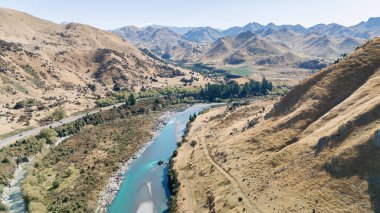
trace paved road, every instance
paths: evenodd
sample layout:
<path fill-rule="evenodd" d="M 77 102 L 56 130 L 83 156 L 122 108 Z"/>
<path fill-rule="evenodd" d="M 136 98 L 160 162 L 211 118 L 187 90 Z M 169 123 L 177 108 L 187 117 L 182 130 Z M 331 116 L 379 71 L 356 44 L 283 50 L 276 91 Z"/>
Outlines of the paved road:
<path fill-rule="evenodd" d="M 71 116 L 61 120 L 45 126 L 35 128 L 18 134 L 10 137 L 6 138 L 0 140 L 0 148 L 11 144 L 18 140 L 26 138 L 30 136 L 39 134 L 42 129 L 47 128 L 54 128 L 74 121 L 78 119 L 83 117 L 88 114 L 94 114 L 100 111 L 101 110 L 107 110 L 111 109 L 115 107 L 119 107 L 125 103 L 119 103 L 114 105 L 113 105 L 96 109 L 92 111 L 78 115 L 74 116 Z M 137 101 L 151 99 L 149 98 L 141 98 Z M 166 96 L 162 95 L 157 97 L 151 97 L 154 98 L 161 98 Z M 257 99 L 255 99 L 246 99 L 249 101 L 253 101 Z"/>
<path fill-rule="evenodd" d="M 77 120 L 78 119 L 83 117 L 88 114 L 94 114 L 102 110 L 102 111 L 111 109 L 115 107 L 119 107 L 125 103 L 119 103 L 114 105 L 113 105 L 96 109 L 92 111 L 81 114 L 80 115 L 72 116 L 66 118 L 48 125 L 40 127 L 38 127 L 13 136 L 0 140 L 0 148 L 11 144 L 18 140 L 22 139 L 35 135 L 39 134 L 42 129 L 47 128 L 53 128 L 61 126 L 65 124 L 70 123 Z"/>

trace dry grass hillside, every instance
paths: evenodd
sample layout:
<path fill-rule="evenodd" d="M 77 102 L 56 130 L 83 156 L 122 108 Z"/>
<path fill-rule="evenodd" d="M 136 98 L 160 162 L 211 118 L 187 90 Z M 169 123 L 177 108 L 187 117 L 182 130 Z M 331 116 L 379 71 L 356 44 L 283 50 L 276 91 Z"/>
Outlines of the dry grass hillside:
<path fill-rule="evenodd" d="M 38 125 L 37 121 L 49 115 L 58 106 L 63 105 L 68 114 L 94 106 L 95 99 L 108 93 L 115 89 L 131 91 L 154 87 L 159 88 L 169 85 L 174 86 L 183 86 L 179 79 L 192 76 L 189 71 L 171 66 L 153 58 L 148 51 L 144 53 L 119 37 L 111 33 L 85 25 L 73 23 L 62 25 L 39 19 L 30 15 L 9 9 L 0 8 L 0 127 L 0 135 L 14 130 Z M 28 106 L 20 109 L 13 109 L 18 101 Z M 201 79 L 194 84 L 202 84 Z"/>
<path fill-rule="evenodd" d="M 350 52 L 359 44 L 346 47 L 337 48 L 340 39 L 326 36 L 326 44 L 313 40 L 319 40 L 322 35 L 306 36 L 302 34 L 298 34 L 290 30 L 282 30 L 272 31 L 267 35 L 264 31 L 260 34 L 253 33 L 249 31 L 240 33 L 236 36 L 223 37 L 212 43 L 208 49 L 198 56 L 197 61 L 214 66 L 227 71 L 234 75 L 249 76 L 258 79 L 265 77 L 278 84 L 294 85 L 299 83 L 303 79 L 309 76 L 313 72 L 320 69 L 328 64 L 333 62 L 341 53 Z"/>
<path fill-rule="evenodd" d="M 380 212 L 380 94 L 380 39 L 376 38 L 359 48 L 350 56 L 338 63 L 320 71 L 301 83 L 275 104 L 273 100 L 257 101 L 245 105 L 212 109 L 199 116 L 192 126 L 174 161 L 174 168 L 180 183 L 176 204 L 178 212 L 310 212 L 314 210 L 318 212 Z"/>

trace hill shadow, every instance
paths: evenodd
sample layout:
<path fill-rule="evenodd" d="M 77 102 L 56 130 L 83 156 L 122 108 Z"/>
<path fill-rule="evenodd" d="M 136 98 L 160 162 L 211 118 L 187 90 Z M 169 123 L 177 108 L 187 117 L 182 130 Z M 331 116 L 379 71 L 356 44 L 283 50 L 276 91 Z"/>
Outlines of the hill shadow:
<path fill-rule="evenodd" d="M 355 147 L 354 153 L 351 152 L 349 157 L 341 156 L 335 157 L 325 164 L 324 168 L 332 177 L 337 178 L 349 178 L 353 176 L 357 176 L 362 179 L 367 181 L 368 185 L 367 191 L 370 197 L 373 211 L 377 213 L 380 213 L 380 149 L 375 148 L 373 145 L 368 142 Z"/>

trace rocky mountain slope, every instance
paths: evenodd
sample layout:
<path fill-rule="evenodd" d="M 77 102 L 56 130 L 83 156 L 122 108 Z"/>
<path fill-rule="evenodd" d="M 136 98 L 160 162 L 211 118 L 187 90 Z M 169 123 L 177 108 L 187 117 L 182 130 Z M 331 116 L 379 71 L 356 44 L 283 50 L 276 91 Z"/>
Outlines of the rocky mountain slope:
<path fill-rule="evenodd" d="M 149 27 L 141 29 L 134 27 L 123 27 L 112 32 L 119 35 L 140 48 L 146 49 L 153 52 L 158 56 L 164 59 L 173 59 L 177 60 L 188 59 L 193 59 L 204 50 L 204 45 L 202 45 L 187 39 L 180 35 L 167 28 L 163 28 Z"/>
<path fill-rule="evenodd" d="M 137 91 L 143 88 L 160 87 L 168 85 L 182 85 L 180 78 L 190 76 L 189 71 L 177 68 L 162 62 L 151 57 L 148 51 L 143 52 L 114 34 L 85 25 L 73 23 L 61 25 L 36 18 L 27 14 L 8 9 L 0 8 L 0 106 L 0 121 L 1 129 L 0 134 L 31 125 L 38 125 L 37 121 L 49 115 L 53 109 L 64 104 L 69 113 L 94 106 L 95 99 L 115 90 Z"/>
<path fill-rule="evenodd" d="M 352 54 L 340 62 L 318 72 L 305 80 L 278 101 L 274 100 L 261 100 L 250 103 L 212 109 L 198 116 L 189 131 L 174 160 L 174 169 L 178 182 L 174 182 L 178 190 L 173 208 L 180 212 L 193 211 L 232 212 L 380 212 L 380 187 L 379 183 L 380 173 L 379 161 L 380 145 L 380 70 L 380 39 L 377 38 L 360 47 Z"/>
<path fill-rule="evenodd" d="M 247 31 L 234 36 L 224 37 L 211 44 L 209 48 L 198 57 L 198 61 L 226 69 L 230 66 L 232 70 L 246 66 L 245 70 L 255 75 L 267 77 L 274 81 L 278 78 L 283 78 L 280 73 L 287 72 L 294 72 L 301 76 L 305 76 L 305 71 L 300 69 L 317 70 L 333 62 L 339 57 L 351 52 L 358 46 L 364 43 L 365 39 L 354 38 L 350 37 L 342 38 L 326 35 L 314 33 L 302 34 L 289 29 L 284 28 L 276 30 L 270 29 L 253 32 Z M 271 73 L 261 71 L 261 70 L 267 70 Z"/>
<path fill-rule="evenodd" d="M 264 25 L 254 22 L 248 24 L 242 27 L 235 26 L 225 30 L 221 32 L 224 36 L 237 35 L 240 33 L 247 31 L 255 32 L 270 29 L 277 30 L 282 29 L 286 29 L 294 31 L 294 32 L 306 34 L 311 33 L 316 33 L 330 35 L 340 37 L 345 37 L 349 36 L 361 38 L 366 39 L 373 37 L 379 36 L 380 21 L 380 17 L 374 17 L 362 22 L 352 26 L 347 27 L 335 23 L 327 24 L 318 24 L 308 28 L 304 27 L 301 25 L 278 25 L 271 23 Z"/>
<path fill-rule="evenodd" d="M 198 27 L 200 28 L 195 28 L 187 32 L 184 36 L 184 38 L 188 39 L 188 40 L 200 43 L 209 43 L 213 42 L 219 38 L 221 37 L 221 35 L 220 31 L 210 27 Z"/>
<path fill-rule="evenodd" d="M 273 55 L 273 47 L 280 49 L 286 49 L 276 53 L 279 57 L 289 53 L 298 56 L 297 61 L 303 61 L 318 58 L 334 60 L 344 53 L 349 53 L 359 45 L 363 44 L 366 40 L 380 35 L 380 18 L 370 18 L 369 20 L 353 26 L 347 27 L 337 24 L 320 24 L 307 28 L 300 25 L 276 25 L 272 23 L 265 25 L 253 22 L 241 27 L 232 27 L 223 31 L 209 27 L 179 28 L 181 33 L 177 34 L 170 30 L 173 33 L 154 35 L 152 29 L 158 32 L 166 28 L 162 26 L 154 26 L 140 29 L 133 27 L 126 27 L 115 30 L 114 33 L 120 35 L 140 47 L 146 48 L 162 56 L 166 56 L 165 51 L 170 53 L 171 59 L 176 61 L 180 60 L 189 62 L 222 63 L 226 60 L 228 62 L 230 58 L 239 58 L 243 57 L 247 61 L 255 61 L 257 53 L 248 52 L 244 50 L 245 46 L 241 45 L 242 49 L 233 44 L 223 47 L 223 49 L 217 49 L 228 40 L 236 40 L 243 35 L 247 36 L 247 32 L 260 39 L 261 45 L 269 44 L 268 49 L 264 49 L 268 54 L 262 53 L 261 55 L 270 60 Z M 213 57 L 216 46 L 218 57 Z M 151 38 L 147 40 L 145 36 L 147 32 Z M 194 48 L 183 48 L 187 45 Z M 288 63 L 295 63 L 291 59 Z M 193 54 L 187 54 L 190 50 Z M 168 42 L 171 48 L 168 48 Z M 178 30 L 172 27 L 173 30 Z"/>
<path fill-rule="evenodd" d="M 184 35 L 184 34 L 197 27 L 178 27 L 172 26 L 156 25 L 150 25 L 142 28 L 145 28 L 152 27 L 157 29 L 166 28 L 180 35 Z"/>
<path fill-rule="evenodd" d="M 287 54 L 293 54 L 291 48 L 284 44 L 279 42 L 284 42 L 287 40 L 273 39 L 269 42 L 266 38 L 248 31 L 239 34 L 235 37 L 225 37 L 220 39 L 212 44 L 210 48 L 201 56 L 201 60 L 207 62 L 212 63 L 216 63 L 221 62 L 229 64 L 240 64 L 247 61 L 257 61 L 261 59 L 268 59 L 268 57 L 274 58 L 275 57 L 283 56 Z M 296 61 L 297 57 L 298 56 L 294 55 Z M 274 60 L 272 63 L 276 63 Z"/>

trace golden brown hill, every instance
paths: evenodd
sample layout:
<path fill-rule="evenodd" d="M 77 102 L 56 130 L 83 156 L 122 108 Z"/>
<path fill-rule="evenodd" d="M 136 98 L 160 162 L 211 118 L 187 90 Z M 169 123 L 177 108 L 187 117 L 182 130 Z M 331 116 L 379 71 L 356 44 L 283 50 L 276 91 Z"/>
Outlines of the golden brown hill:
<path fill-rule="evenodd" d="M 0 127 L 0 134 L 24 127 L 39 125 L 36 120 L 46 116 L 59 105 L 64 104 L 69 113 L 94 106 L 94 102 L 97 97 L 102 96 L 116 88 L 130 91 L 139 90 L 143 87 L 147 88 L 169 86 L 181 86 L 180 78 L 189 77 L 191 72 L 161 62 L 149 56 L 149 53 L 144 53 L 119 37 L 111 33 L 85 25 L 73 23 L 62 25 L 39 19 L 30 15 L 9 9 L 0 8 Z M 27 102 L 32 106 L 27 109 L 15 110 L 13 108 L 17 102 Z M 200 81 L 195 83 L 200 85 Z"/>
<path fill-rule="evenodd" d="M 350 56 L 338 63 L 318 72 L 298 85 L 272 107 L 271 100 L 254 102 L 248 105 L 212 109 L 198 117 L 192 126 L 174 161 L 174 167 L 180 182 L 176 205 L 179 212 L 313 212 L 313 208 L 317 212 L 380 212 L 380 93 L 380 39 L 377 38 L 359 48 Z"/>

